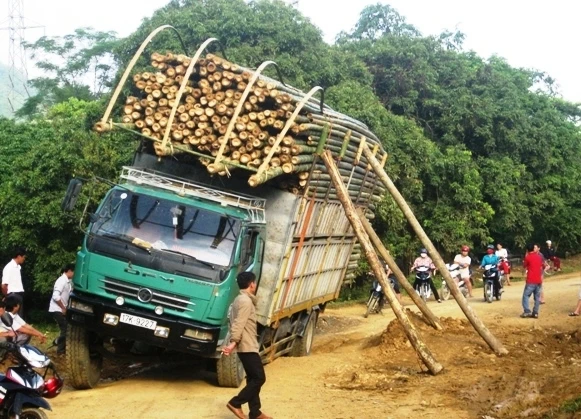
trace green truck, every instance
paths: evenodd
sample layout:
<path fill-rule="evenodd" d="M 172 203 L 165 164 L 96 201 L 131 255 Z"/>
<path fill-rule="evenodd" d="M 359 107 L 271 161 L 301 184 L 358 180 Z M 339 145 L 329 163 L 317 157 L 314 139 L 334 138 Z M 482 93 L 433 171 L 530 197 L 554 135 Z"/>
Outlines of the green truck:
<path fill-rule="evenodd" d="M 235 278 L 240 271 L 253 271 L 259 279 L 257 313 L 261 354 L 266 363 L 282 355 L 303 356 L 310 352 L 318 316 L 328 302 L 336 299 L 347 274 L 356 267 L 359 251 L 355 250 L 356 238 L 338 200 L 298 195 L 267 185 L 252 189 L 242 180 L 230 177 L 227 190 L 216 186 L 224 179 L 210 177 L 205 168 L 171 159 L 160 159 L 145 147 L 135 154 L 133 165 L 122 169 L 119 182 L 108 191 L 90 220 L 82 246 L 77 256 L 74 285 L 68 312 L 67 362 L 71 385 L 77 389 L 92 388 L 98 383 L 104 356 L 122 354 L 136 355 L 136 347 L 181 352 L 216 360 L 218 385 L 238 387 L 243 379 L 243 370 L 237 357 L 220 357 L 220 349 L 228 329 L 228 307 L 239 292 Z M 81 184 L 75 178 L 70 185 L 63 206 L 72 209 Z"/>
<path fill-rule="evenodd" d="M 215 38 L 207 39 L 194 55 L 153 52 L 150 70 L 130 74 L 156 34 L 176 32 L 166 24 L 154 30 L 143 42 L 122 75 L 101 121 L 94 125 L 95 131 L 103 133 L 116 129 L 130 131 L 141 141 L 131 166 L 123 167 L 118 182 L 109 189 L 90 218 L 77 259 L 73 291 L 68 309 L 67 361 L 70 384 L 79 389 L 95 387 L 99 380 L 104 356 L 135 356 L 183 353 L 215 361 L 218 385 L 238 387 L 243 379 L 243 370 L 237 356 L 221 357 L 220 349 L 228 332 L 228 308 L 239 291 L 235 280 L 239 272 L 252 271 L 258 277 L 257 312 L 260 349 L 264 363 L 283 355 L 304 356 L 311 351 L 318 316 L 328 302 L 337 298 L 343 283 L 353 277 L 361 251 L 319 153 L 326 149 L 332 153 L 353 202 L 372 217 L 373 205 L 382 199 L 383 188 L 361 153 L 364 142 L 370 145 L 384 163 L 387 157 L 377 137 L 362 123 L 325 106 L 321 87 L 314 87 L 307 95 L 283 82 L 261 75 L 261 71 L 274 62 L 266 61 L 256 70 L 246 69 L 213 54 L 200 55 Z M 63 202 L 63 210 L 73 210 L 84 182 L 72 179 Z M 109 118 L 122 92 L 127 93 L 120 123 Z M 312 96 L 321 90 L 321 101 Z"/>

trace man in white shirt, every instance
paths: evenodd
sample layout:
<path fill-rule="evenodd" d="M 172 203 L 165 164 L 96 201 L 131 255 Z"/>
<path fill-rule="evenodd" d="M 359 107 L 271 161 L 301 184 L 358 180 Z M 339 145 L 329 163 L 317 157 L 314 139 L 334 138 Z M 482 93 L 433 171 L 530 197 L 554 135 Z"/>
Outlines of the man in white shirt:
<path fill-rule="evenodd" d="M 503 272 L 505 276 L 507 285 L 510 286 L 510 266 L 508 260 L 508 254 L 507 249 L 503 248 L 502 244 L 498 243 L 497 245 L 497 249 L 495 253 L 500 260 L 499 267 Z"/>
<path fill-rule="evenodd" d="M 460 268 L 459 270 L 460 276 L 469 292 L 469 297 L 472 297 L 472 284 L 470 280 L 470 271 L 471 259 L 468 255 L 470 248 L 464 244 L 461 249 L 461 253 L 455 256 L 454 261 Z"/>
<path fill-rule="evenodd" d="M 67 307 L 70 295 L 72 289 L 71 280 L 74 274 L 74 264 L 68 264 L 63 268 L 61 276 L 55 282 L 52 295 L 49 306 L 49 311 L 59 326 L 60 334 L 57 340 L 57 355 L 64 355 L 66 346 L 66 332 L 67 328 L 66 315 Z"/>
<path fill-rule="evenodd" d="M 18 314 L 22 301 L 20 295 L 16 294 L 12 294 L 5 298 L 5 310 L 12 316 L 13 320 L 12 328 L 16 334 L 14 342 L 18 344 L 27 344 L 31 336 L 34 336 L 39 338 L 41 344 L 45 344 L 46 336 L 24 321 Z M 0 325 L 0 329 L 4 329 L 4 331 L 11 330 L 2 323 Z"/>
<path fill-rule="evenodd" d="M 24 291 L 21 273 L 21 266 L 24 262 L 26 258 L 26 250 L 22 248 L 18 248 L 13 253 L 11 261 L 4 267 L 2 275 L 2 292 L 4 296 L 7 296 L 14 293 L 20 295 L 22 301 L 19 316 L 24 317 Z"/>

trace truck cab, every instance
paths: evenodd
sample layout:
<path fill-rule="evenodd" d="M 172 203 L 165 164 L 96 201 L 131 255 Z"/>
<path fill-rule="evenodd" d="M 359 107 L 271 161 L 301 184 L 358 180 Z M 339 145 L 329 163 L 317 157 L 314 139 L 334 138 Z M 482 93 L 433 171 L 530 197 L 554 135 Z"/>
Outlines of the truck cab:
<path fill-rule="evenodd" d="M 124 350 L 135 351 L 134 343 L 139 341 L 139 346 L 183 352 L 211 358 L 219 357 L 217 350 L 227 332 L 227 309 L 237 294 L 236 275 L 242 271 L 252 271 L 260 278 L 265 232 L 265 199 L 223 191 L 151 170 L 133 167 L 123 167 L 120 182 L 108 191 L 90 221 L 82 247 L 78 255 L 68 316 L 71 326 L 69 345 L 73 351 L 86 353 L 68 364 L 76 376 L 77 387 L 93 387 L 95 378 L 85 373 L 88 360 L 93 358 L 93 369 L 100 369 L 101 357 Z M 106 342 L 114 344 L 107 350 Z"/>

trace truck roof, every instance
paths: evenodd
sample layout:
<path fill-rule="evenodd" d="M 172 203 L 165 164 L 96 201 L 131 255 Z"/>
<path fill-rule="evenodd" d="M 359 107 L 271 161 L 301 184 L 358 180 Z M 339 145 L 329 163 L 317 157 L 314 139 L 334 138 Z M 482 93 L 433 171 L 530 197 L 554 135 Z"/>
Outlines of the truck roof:
<path fill-rule="evenodd" d="M 121 171 L 120 180 L 125 182 L 128 185 L 135 185 L 139 187 L 147 187 L 173 193 L 183 198 L 191 197 L 220 204 L 220 206 L 233 208 L 244 211 L 247 215 L 247 219 L 253 223 L 266 223 L 265 212 L 266 199 L 243 194 L 224 191 L 219 189 L 172 176 L 151 170 L 124 166 Z"/>

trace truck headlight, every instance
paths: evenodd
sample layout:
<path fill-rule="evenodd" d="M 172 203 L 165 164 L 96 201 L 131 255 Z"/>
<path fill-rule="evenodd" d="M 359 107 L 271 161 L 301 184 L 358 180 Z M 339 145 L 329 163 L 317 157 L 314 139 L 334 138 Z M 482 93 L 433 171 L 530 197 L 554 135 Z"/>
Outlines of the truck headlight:
<path fill-rule="evenodd" d="M 211 341 L 213 338 L 213 333 L 198 329 L 186 329 L 183 336 L 185 337 L 206 341 Z"/>
<path fill-rule="evenodd" d="M 93 313 L 93 307 L 90 305 L 81 302 L 77 300 L 72 300 L 70 304 L 71 308 L 72 308 L 76 310 L 88 313 Z"/>

